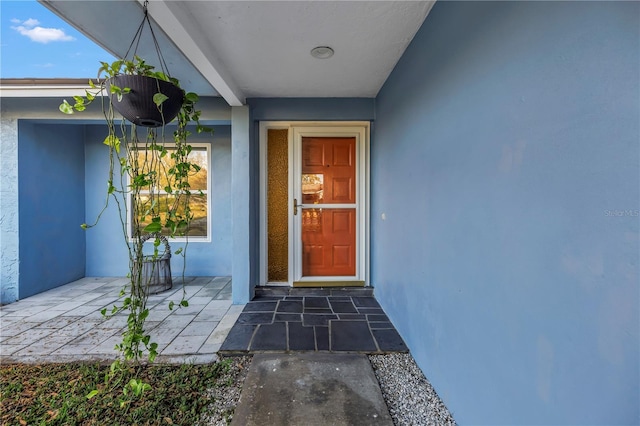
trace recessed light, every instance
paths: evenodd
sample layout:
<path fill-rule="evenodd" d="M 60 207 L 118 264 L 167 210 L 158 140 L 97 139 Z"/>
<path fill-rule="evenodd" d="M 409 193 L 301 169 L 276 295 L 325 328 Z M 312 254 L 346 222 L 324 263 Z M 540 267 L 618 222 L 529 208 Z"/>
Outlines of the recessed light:
<path fill-rule="evenodd" d="M 321 59 L 327 59 L 333 56 L 334 52 L 334 51 L 331 47 L 325 46 L 319 46 L 314 48 L 313 48 L 310 53 L 314 58 Z"/>

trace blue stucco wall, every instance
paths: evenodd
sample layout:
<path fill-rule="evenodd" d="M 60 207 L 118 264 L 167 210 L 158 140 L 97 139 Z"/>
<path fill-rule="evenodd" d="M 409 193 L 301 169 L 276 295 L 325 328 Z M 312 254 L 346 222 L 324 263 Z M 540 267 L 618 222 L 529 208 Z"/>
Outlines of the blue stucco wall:
<path fill-rule="evenodd" d="M 83 231 L 78 225 L 84 221 L 84 151 L 81 126 L 42 124 L 21 120 L 18 124 L 19 135 L 18 150 L 19 258 L 19 277 L 18 298 L 24 298 L 83 277 L 85 270 L 85 240 Z"/>
<path fill-rule="evenodd" d="M 370 98 L 248 98 L 247 103 L 251 109 L 251 119 L 256 121 L 301 121 L 305 120 L 314 121 L 366 121 L 374 119 L 374 99 Z"/>
<path fill-rule="evenodd" d="M 372 142 L 372 278 L 376 295 L 409 346 L 415 358 L 460 424 L 488 425 L 509 424 L 639 424 L 639 241 L 639 107 L 640 3 L 629 2 L 438 2 L 376 99 L 376 132 Z"/>
<path fill-rule="evenodd" d="M 211 242 L 189 241 L 185 274 L 189 276 L 231 276 L 231 270 L 231 143 L 230 125 L 215 126 L 215 135 L 195 134 L 190 138 L 191 142 L 203 142 L 212 144 L 211 153 L 212 164 L 210 169 L 211 187 L 211 227 Z M 87 276 L 125 276 L 128 271 L 128 255 L 116 206 L 111 200 L 110 205 L 97 226 L 86 231 L 87 249 Z M 108 159 L 108 149 L 102 142 L 105 136 L 104 125 L 87 125 L 84 138 L 86 161 L 86 218 L 79 222 L 93 223 L 104 204 L 109 164 Z M 173 256 L 171 261 L 173 275 L 179 275 L 183 267 L 182 256 Z M 172 252 L 185 245 L 183 243 L 171 242 Z"/>

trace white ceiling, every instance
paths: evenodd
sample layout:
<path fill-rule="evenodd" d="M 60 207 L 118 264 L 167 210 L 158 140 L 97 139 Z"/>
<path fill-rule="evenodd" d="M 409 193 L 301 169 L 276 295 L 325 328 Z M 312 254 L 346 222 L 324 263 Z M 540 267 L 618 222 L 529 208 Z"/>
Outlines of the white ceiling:
<path fill-rule="evenodd" d="M 148 7 L 149 14 L 164 33 L 160 36 L 161 49 L 172 75 L 180 79 L 184 88 L 206 95 L 220 94 L 231 105 L 242 105 L 247 97 L 375 97 L 386 79 L 430 11 L 433 1 L 191 1 L 152 0 Z M 104 1 L 39 0 L 45 5 L 116 56 L 124 55 L 143 16 L 140 2 L 136 0 Z M 335 52 L 333 57 L 323 60 L 313 58 L 309 53 L 315 46 L 331 46 Z M 143 40 L 139 53 L 146 58 L 155 57 L 151 44 Z"/>

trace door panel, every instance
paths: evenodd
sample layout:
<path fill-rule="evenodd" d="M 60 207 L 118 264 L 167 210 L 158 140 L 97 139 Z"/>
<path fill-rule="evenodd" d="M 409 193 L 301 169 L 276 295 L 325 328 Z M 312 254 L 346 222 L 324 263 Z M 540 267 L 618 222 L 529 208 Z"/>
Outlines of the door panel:
<path fill-rule="evenodd" d="M 302 208 L 302 275 L 306 277 L 313 276 L 354 276 L 356 272 L 356 209 Z"/>
<path fill-rule="evenodd" d="M 302 163 L 301 167 L 302 209 L 302 277 L 323 276 L 356 276 L 356 244 L 357 226 L 356 217 L 357 209 L 356 198 L 357 194 L 356 183 L 356 139 L 352 137 L 302 137 Z M 333 206 L 340 203 L 339 208 Z"/>

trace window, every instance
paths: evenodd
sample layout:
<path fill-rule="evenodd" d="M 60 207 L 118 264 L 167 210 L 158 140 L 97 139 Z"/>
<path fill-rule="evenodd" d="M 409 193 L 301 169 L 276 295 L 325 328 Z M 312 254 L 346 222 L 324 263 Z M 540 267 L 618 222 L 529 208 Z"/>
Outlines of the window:
<path fill-rule="evenodd" d="M 210 144 L 203 144 L 191 143 L 192 149 L 188 156 L 188 161 L 198 166 L 200 170 L 191 172 L 188 179 L 190 191 L 190 198 L 189 203 L 191 212 L 193 216 L 189 226 L 188 241 L 210 240 L 210 208 L 209 185 Z M 137 210 L 145 213 L 153 208 L 159 211 L 162 225 L 166 222 L 167 213 L 175 201 L 176 196 L 166 191 L 167 186 L 174 186 L 174 182 L 168 181 L 167 172 L 175 163 L 171 155 L 175 148 L 169 145 L 165 145 L 168 154 L 151 162 L 150 170 L 146 173 L 155 173 L 159 177 L 157 185 L 159 189 L 156 193 L 156 199 L 153 203 L 149 186 L 140 190 L 141 203 Z M 144 147 L 139 147 L 137 153 L 138 158 L 142 161 L 145 157 L 149 158 L 152 154 L 151 150 Z M 130 216 L 129 221 L 129 231 L 131 231 L 133 213 L 132 204 L 132 195 L 128 199 Z M 143 228 L 151 222 L 151 215 L 140 218 L 140 226 Z M 178 208 L 177 213 L 184 214 L 184 208 Z M 167 235 L 168 231 L 163 225 L 162 234 Z M 176 236 L 175 240 L 180 241 L 186 238 Z"/>

